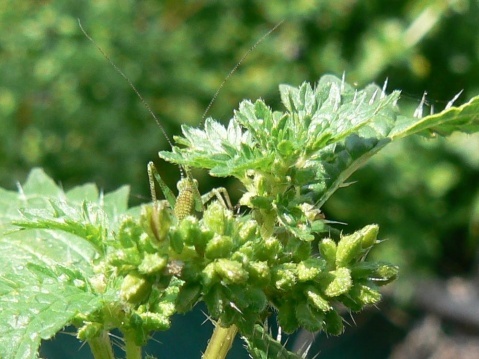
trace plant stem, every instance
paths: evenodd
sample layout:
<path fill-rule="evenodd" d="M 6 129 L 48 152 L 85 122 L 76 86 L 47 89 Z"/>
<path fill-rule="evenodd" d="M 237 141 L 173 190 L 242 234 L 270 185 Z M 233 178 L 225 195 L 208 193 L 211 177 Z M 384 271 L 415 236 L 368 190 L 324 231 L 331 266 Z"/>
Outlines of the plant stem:
<path fill-rule="evenodd" d="M 201 359 L 224 359 L 231 347 L 234 339 L 238 330 L 238 328 L 234 325 L 227 328 L 222 328 L 219 322 L 215 324 L 216 326 L 212 336 L 209 342 L 206 350 Z"/>
<path fill-rule="evenodd" d="M 108 331 L 104 331 L 98 336 L 87 341 L 89 345 L 92 353 L 95 359 L 114 359 L 114 356 L 110 340 Z"/>
<path fill-rule="evenodd" d="M 137 345 L 136 344 L 134 339 L 131 333 L 125 332 L 123 332 L 124 338 L 125 349 L 126 359 L 141 359 L 142 357 L 142 347 Z"/>

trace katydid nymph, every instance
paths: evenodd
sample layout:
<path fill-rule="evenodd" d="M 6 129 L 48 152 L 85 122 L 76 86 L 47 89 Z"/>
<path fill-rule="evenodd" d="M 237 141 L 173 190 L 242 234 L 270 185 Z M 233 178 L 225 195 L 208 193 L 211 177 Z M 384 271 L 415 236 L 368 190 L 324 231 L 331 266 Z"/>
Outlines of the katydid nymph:
<path fill-rule="evenodd" d="M 152 162 L 148 162 L 147 169 L 151 196 L 155 206 L 159 203 L 156 195 L 155 182 L 157 182 L 167 201 L 173 210 L 176 218 L 180 221 L 195 212 L 203 212 L 206 203 L 216 197 L 220 204 L 229 209 L 233 208 L 227 191 L 224 187 L 216 188 L 205 194 L 201 195 L 198 189 L 198 183 L 192 176 L 189 168 L 180 166 L 181 178 L 177 185 L 178 191 L 177 198 L 161 177 Z M 79 20 L 78 20 L 80 28 L 84 34 L 97 48 L 112 66 L 126 81 L 136 94 L 157 124 L 172 149 L 173 145 L 160 121 L 151 108 L 131 81 L 124 73 L 96 43 L 83 28 Z M 224 85 L 250 53 L 270 34 L 282 23 L 280 22 L 271 29 L 265 34 L 248 50 L 225 78 L 212 98 L 202 117 L 202 122 Z"/>

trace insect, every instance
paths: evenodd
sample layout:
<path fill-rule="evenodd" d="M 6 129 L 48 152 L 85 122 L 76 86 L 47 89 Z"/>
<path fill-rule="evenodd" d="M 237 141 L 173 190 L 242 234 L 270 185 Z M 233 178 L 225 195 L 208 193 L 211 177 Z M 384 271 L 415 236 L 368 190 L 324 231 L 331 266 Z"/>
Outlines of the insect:
<path fill-rule="evenodd" d="M 160 176 L 153 163 L 150 161 L 147 166 L 147 170 L 151 195 L 153 201 L 156 205 L 158 201 L 156 194 L 155 181 L 157 182 L 167 201 L 173 210 L 176 218 L 180 221 L 195 212 L 203 212 L 206 203 L 215 198 L 226 208 L 233 209 L 227 190 L 222 187 L 214 189 L 203 195 L 200 194 L 197 180 L 193 178 L 189 167 L 180 166 L 180 170 L 181 178 L 177 185 L 178 193 L 177 198 Z M 88 34 L 82 26 L 80 20 L 78 22 L 81 30 L 84 34 L 97 48 L 113 67 L 126 81 L 133 90 L 154 119 L 170 146 L 174 147 L 158 118 L 132 82 L 124 73 L 96 43 Z M 217 90 L 202 116 L 202 122 L 224 85 L 250 53 L 268 36 L 279 27 L 282 22 L 277 24 L 265 34 L 248 50 L 225 78 Z"/>

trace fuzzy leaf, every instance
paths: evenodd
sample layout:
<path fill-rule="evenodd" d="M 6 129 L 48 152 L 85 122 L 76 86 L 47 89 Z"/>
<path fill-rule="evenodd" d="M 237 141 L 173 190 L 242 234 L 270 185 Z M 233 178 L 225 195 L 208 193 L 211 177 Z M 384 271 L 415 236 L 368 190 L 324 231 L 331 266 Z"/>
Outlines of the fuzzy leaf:
<path fill-rule="evenodd" d="M 274 339 L 273 339 L 271 335 L 266 332 L 264 328 L 256 324 L 252 335 L 242 336 L 246 343 L 248 351 L 252 358 L 257 359 L 267 359 L 271 358 L 286 359 L 298 359 L 303 358 L 299 355 L 291 352 L 285 349 L 283 345 Z"/>
<path fill-rule="evenodd" d="M 65 194 L 41 169 L 34 169 L 30 174 L 25 184 L 19 187 L 19 193 L 3 190 L 0 202 L 0 221 L 1 225 L 0 249 L 0 358 L 36 358 L 41 341 L 52 337 L 62 328 L 70 323 L 78 313 L 89 314 L 98 309 L 108 298 L 109 294 L 96 292 L 89 281 L 94 275 L 92 264 L 99 254 L 95 241 L 87 241 L 86 237 L 96 237 L 104 226 L 109 227 L 105 221 L 107 217 L 103 209 L 113 216 L 118 215 L 125 210 L 127 197 L 127 191 L 121 190 L 111 195 L 98 197 L 98 190 L 92 184 L 76 188 Z M 12 223 L 24 223 L 33 229 L 20 229 Z M 79 198 L 86 198 L 96 202 L 78 202 Z M 19 211 L 24 208 L 29 208 L 23 211 L 24 215 Z M 95 206 L 96 212 L 90 211 Z"/>

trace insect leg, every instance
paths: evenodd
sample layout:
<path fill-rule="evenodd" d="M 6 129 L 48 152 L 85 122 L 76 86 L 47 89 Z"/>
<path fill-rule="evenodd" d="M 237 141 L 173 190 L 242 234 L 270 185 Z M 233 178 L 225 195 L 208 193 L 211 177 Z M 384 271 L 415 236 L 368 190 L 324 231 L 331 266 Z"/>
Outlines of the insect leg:
<path fill-rule="evenodd" d="M 153 162 L 148 162 L 147 169 L 151 194 L 153 202 L 157 201 L 155 186 L 155 179 L 159 186 L 161 190 L 169 204 L 170 204 L 171 208 L 175 208 L 176 199 L 173 193 L 162 179 L 155 167 Z"/>
<path fill-rule="evenodd" d="M 203 204 L 205 204 L 215 197 L 219 201 L 222 206 L 228 209 L 232 210 L 233 208 L 229 195 L 227 191 L 224 187 L 221 187 L 213 189 L 211 191 L 205 194 L 201 197 Z"/>

